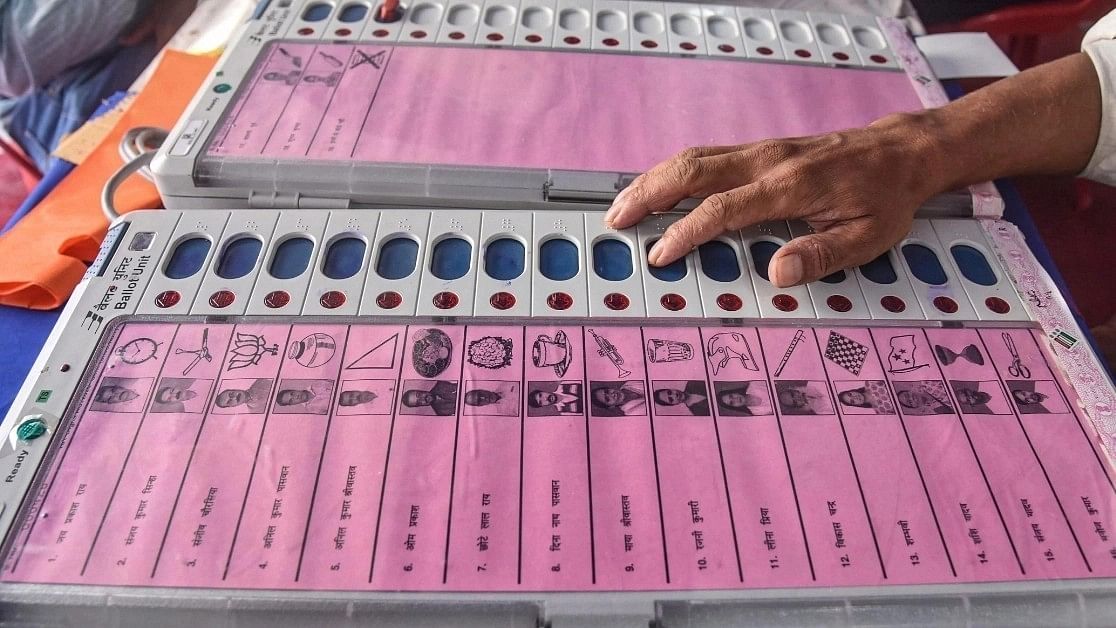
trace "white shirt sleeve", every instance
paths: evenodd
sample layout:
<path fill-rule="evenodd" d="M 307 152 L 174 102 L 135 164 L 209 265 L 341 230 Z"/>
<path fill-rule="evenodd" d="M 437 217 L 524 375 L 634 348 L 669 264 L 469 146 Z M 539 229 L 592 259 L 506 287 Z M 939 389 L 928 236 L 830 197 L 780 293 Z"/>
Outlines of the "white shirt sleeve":
<path fill-rule="evenodd" d="M 1116 10 L 1103 18 L 1087 33 L 1081 49 L 1091 58 L 1097 71 L 1101 87 L 1102 103 L 1102 117 L 1100 133 L 1094 154 L 1082 176 L 1111 185 L 1116 185 Z"/>

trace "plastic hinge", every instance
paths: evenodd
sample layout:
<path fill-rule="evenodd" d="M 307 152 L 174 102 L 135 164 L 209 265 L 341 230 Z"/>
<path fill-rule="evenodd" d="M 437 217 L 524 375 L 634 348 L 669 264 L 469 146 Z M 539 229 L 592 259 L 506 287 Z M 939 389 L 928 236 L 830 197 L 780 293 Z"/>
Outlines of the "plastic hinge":
<path fill-rule="evenodd" d="M 609 203 L 616 195 L 619 190 L 631 180 L 630 175 L 618 175 L 611 181 L 602 173 L 572 172 L 561 172 L 551 171 L 549 180 L 544 187 L 544 199 L 553 202 L 586 202 Z"/>

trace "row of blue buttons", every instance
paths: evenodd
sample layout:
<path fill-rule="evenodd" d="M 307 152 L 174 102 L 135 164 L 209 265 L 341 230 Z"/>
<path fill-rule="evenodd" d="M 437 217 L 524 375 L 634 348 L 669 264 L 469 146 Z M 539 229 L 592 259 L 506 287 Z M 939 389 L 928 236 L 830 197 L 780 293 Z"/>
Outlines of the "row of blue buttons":
<path fill-rule="evenodd" d="M 432 252 L 430 272 L 439 279 L 455 281 L 469 272 L 473 245 L 460 237 L 450 237 L 437 242 Z M 519 277 L 525 271 L 525 249 L 521 242 L 512 238 L 500 238 L 489 244 L 485 252 L 485 272 L 494 279 L 508 281 Z M 634 270 L 631 250 L 624 241 L 606 237 L 593 245 L 593 269 L 598 276 L 608 281 L 621 281 L 631 276 Z M 322 273 L 331 279 L 348 279 L 361 270 L 366 248 L 364 240 L 354 237 L 343 237 L 330 243 L 323 260 Z M 410 238 L 399 237 L 386 241 L 376 263 L 377 275 L 394 281 L 410 276 L 417 266 L 419 244 Z M 572 279 L 580 270 L 578 251 L 574 243 L 564 239 L 552 239 L 543 243 L 539 252 L 539 272 L 548 279 L 562 281 Z M 215 271 L 220 278 L 233 279 L 245 276 L 254 268 L 262 247 L 261 239 L 246 236 L 232 240 L 221 253 Z M 301 275 L 309 265 L 314 243 L 307 238 L 295 237 L 284 241 L 277 247 L 268 272 L 277 279 L 290 279 Z M 732 282 L 740 277 L 740 266 L 734 249 L 724 242 L 714 241 L 698 247 L 703 274 L 718 282 Z M 201 236 L 180 242 L 171 255 L 164 272 L 170 278 L 179 279 L 191 276 L 201 270 L 211 242 Z M 943 286 L 947 281 L 947 274 L 934 251 L 920 244 L 911 243 L 904 246 L 902 251 L 914 275 L 926 284 Z M 958 244 L 950 250 L 963 275 L 974 283 L 989 286 L 996 284 L 996 276 L 982 252 L 968 245 Z M 892 284 L 899 278 L 887 254 L 861 266 L 861 272 L 869 280 L 879 284 Z M 769 262 L 781 245 L 768 241 L 757 241 L 750 246 L 756 273 L 766 280 Z M 659 280 L 670 282 L 679 281 L 687 275 L 685 260 L 679 260 L 666 266 L 649 270 Z M 845 281 L 845 272 L 839 271 L 822 280 L 831 283 Z"/>

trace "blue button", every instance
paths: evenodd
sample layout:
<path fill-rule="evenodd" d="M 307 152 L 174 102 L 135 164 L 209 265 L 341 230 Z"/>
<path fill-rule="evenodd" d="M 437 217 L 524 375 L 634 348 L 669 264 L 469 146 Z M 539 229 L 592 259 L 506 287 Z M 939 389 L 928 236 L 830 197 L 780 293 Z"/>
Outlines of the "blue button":
<path fill-rule="evenodd" d="M 771 259 L 781 246 L 773 242 L 764 240 L 752 243 L 749 248 L 752 255 L 755 271 L 762 279 L 769 281 L 768 271 Z"/>
<path fill-rule="evenodd" d="M 302 16 L 303 20 L 309 22 L 318 22 L 326 19 L 329 15 L 332 8 L 329 4 L 323 3 L 314 3 L 307 7 Z"/>
<path fill-rule="evenodd" d="M 349 23 L 356 22 L 364 19 L 368 11 L 367 5 L 359 3 L 352 3 L 343 7 L 338 18 L 340 22 Z"/>
<path fill-rule="evenodd" d="M 539 270 L 544 277 L 556 281 L 566 281 L 576 276 L 580 270 L 580 261 L 577 246 L 571 241 L 560 238 L 555 238 L 545 241 L 541 246 L 539 252 Z"/>
<path fill-rule="evenodd" d="M 969 280 L 979 285 L 992 286 L 997 283 L 996 276 L 983 253 L 979 250 L 969 245 L 956 245 L 951 248 L 951 252 L 962 274 Z"/>
<path fill-rule="evenodd" d="M 685 256 L 667 265 L 659 267 L 649 265 L 649 271 L 652 276 L 660 280 L 670 282 L 675 282 L 682 279 L 686 276 L 687 272 Z M 656 241 L 652 240 L 647 243 L 647 251 L 648 253 Z"/>
<path fill-rule="evenodd" d="M 737 280 L 741 274 L 738 257 L 733 247 L 723 242 L 715 240 L 699 246 L 698 253 L 703 273 L 709 278 L 719 282 L 729 282 Z"/>
<path fill-rule="evenodd" d="M 869 280 L 878 284 L 891 284 L 897 282 L 897 275 L 888 254 L 885 253 L 868 263 L 860 267 L 862 274 Z"/>
<path fill-rule="evenodd" d="M 240 237 L 226 244 L 219 258 L 216 273 L 220 277 L 226 279 L 235 279 L 247 275 L 255 266 L 262 248 L 262 241 L 253 237 Z"/>
<path fill-rule="evenodd" d="M 276 249 L 269 268 L 269 274 L 278 279 L 290 279 L 300 276 L 308 267 L 314 247 L 313 243 L 309 238 L 301 237 L 293 237 L 282 242 Z"/>
<path fill-rule="evenodd" d="M 593 247 L 593 262 L 594 272 L 601 278 L 611 281 L 621 281 L 630 277 L 633 272 L 633 266 L 631 249 L 625 242 L 612 238 L 605 238 L 596 242 Z"/>
<path fill-rule="evenodd" d="M 172 279 L 182 279 L 192 276 L 200 270 L 205 261 L 211 246 L 210 240 L 204 237 L 194 237 L 181 242 L 176 246 L 169 259 L 164 272 L 166 276 Z"/>
<path fill-rule="evenodd" d="M 914 276 L 925 283 L 932 285 L 944 285 L 948 280 L 946 273 L 934 251 L 923 245 L 912 243 L 905 245 L 902 249 L 904 256 L 908 263 Z"/>
<path fill-rule="evenodd" d="M 347 279 L 357 274 L 361 269 L 366 248 L 366 244 L 362 239 L 354 237 L 344 237 L 333 242 L 327 249 L 322 269 L 324 275 L 332 279 Z"/>
<path fill-rule="evenodd" d="M 430 270 L 435 277 L 445 280 L 454 280 L 463 277 L 469 270 L 471 263 L 471 244 L 462 238 L 452 237 L 438 242 L 433 250 Z"/>
<path fill-rule="evenodd" d="M 846 274 L 842 269 L 824 277 L 820 281 L 831 284 L 838 284 L 844 282 L 847 278 Z"/>
<path fill-rule="evenodd" d="M 502 281 L 509 281 L 522 275 L 525 268 L 525 248 L 521 242 L 512 238 L 500 238 L 490 243 L 487 247 L 485 253 L 485 272 L 494 279 Z"/>
<path fill-rule="evenodd" d="M 375 270 L 380 277 L 391 280 L 402 279 L 411 275 L 417 267 L 417 262 L 419 246 L 417 242 L 409 238 L 403 237 L 397 237 L 382 243 Z"/>

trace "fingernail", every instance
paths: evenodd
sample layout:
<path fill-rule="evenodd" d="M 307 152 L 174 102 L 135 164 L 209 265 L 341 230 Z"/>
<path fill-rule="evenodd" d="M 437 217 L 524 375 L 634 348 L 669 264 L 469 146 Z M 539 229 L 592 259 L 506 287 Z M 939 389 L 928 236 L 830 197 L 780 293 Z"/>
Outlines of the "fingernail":
<path fill-rule="evenodd" d="M 773 275 L 775 279 L 775 284 L 780 287 L 788 287 L 796 285 L 802 280 L 804 271 L 801 257 L 796 254 L 788 254 L 778 259 L 776 262 Z"/>
<path fill-rule="evenodd" d="M 625 199 L 630 189 L 630 186 L 625 188 L 618 193 L 609 209 L 606 212 L 604 219 L 605 226 L 611 226 L 617 215 L 625 208 Z"/>
<path fill-rule="evenodd" d="M 652 247 L 648 255 L 648 262 L 652 265 L 657 266 L 661 257 L 664 255 L 665 248 L 664 241 L 660 238 Z"/>

